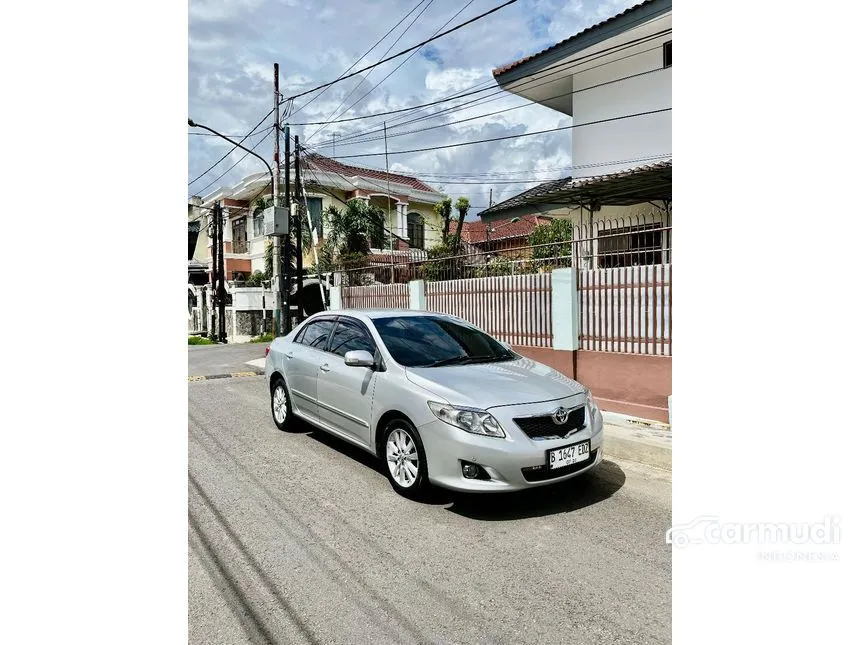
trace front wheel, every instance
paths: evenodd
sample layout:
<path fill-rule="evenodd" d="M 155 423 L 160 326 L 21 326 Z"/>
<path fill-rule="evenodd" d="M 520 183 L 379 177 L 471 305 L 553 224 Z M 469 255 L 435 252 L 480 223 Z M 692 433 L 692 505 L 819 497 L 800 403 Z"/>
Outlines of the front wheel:
<path fill-rule="evenodd" d="M 395 419 L 388 423 L 385 429 L 385 449 L 386 473 L 392 485 L 397 492 L 407 497 L 417 498 L 429 487 L 427 473 L 426 458 L 420 436 L 412 424 L 404 419 Z"/>

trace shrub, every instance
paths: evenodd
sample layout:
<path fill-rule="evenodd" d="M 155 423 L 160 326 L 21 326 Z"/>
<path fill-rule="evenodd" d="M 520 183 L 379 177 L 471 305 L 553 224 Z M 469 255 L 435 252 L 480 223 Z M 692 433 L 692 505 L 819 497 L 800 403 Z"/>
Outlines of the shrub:
<path fill-rule="evenodd" d="M 253 343 L 265 343 L 272 342 L 274 338 L 273 334 L 268 333 L 264 333 L 257 337 L 252 338 L 250 342 Z"/>
<path fill-rule="evenodd" d="M 211 345 L 216 343 L 208 338 L 199 336 L 188 336 L 188 345 Z"/>

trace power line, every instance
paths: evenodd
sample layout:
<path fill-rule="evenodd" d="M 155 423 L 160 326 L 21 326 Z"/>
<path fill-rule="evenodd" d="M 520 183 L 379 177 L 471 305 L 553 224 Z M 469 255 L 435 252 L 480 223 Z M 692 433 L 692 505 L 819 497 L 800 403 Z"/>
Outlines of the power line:
<path fill-rule="evenodd" d="M 345 76 L 339 78 L 306 91 L 284 99 L 284 101 L 291 100 L 306 95 L 357 75 L 368 70 L 420 48 L 432 41 L 439 39 L 504 8 L 518 1 L 519 0 L 508 0 L 508 1 L 469 20 L 404 50 Z"/>
<path fill-rule="evenodd" d="M 413 57 L 413 56 L 421 50 L 419 48 L 411 53 L 408 57 L 390 72 L 380 81 L 342 112 L 341 115 L 345 114 L 359 103 L 395 73 Z M 447 26 L 472 4 L 475 0 L 468 0 L 470 1 L 458 11 L 446 22 L 434 32 L 434 36 Z M 328 126 L 322 126 L 320 129 L 321 130 Z"/>
<path fill-rule="evenodd" d="M 391 50 L 403 37 L 427 9 L 433 4 L 434 0 L 430 0 L 424 7 L 406 27 L 400 34 L 382 55 L 383 59 Z M 338 105 L 329 115 L 326 119 L 331 119 L 355 91 L 359 87 L 360 83 L 353 87 L 350 91 L 341 101 Z M 308 142 L 315 136 L 328 126 L 322 125 L 305 140 Z M 372 70 L 364 79 L 365 81 L 372 74 Z M 426 0 L 422 0 L 415 8 L 421 5 Z M 345 112 L 349 110 L 356 103 L 353 103 Z M 380 84 L 376 84 L 371 90 L 375 89 Z M 362 98 L 368 94 L 365 94 Z"/>
<path fill-rule="evenodd" d="M 673 108 L 664 108 L 653 110 L 577 124 L 515 135 L 511 135 L 445 145 L 398 151 L 389 151 L 388 155 L 401 154 L 407 154 L 459 147 L 484 143 L 538 135 L 544 134 L 615 121 L 671 111 Z M 364 153 L 366 154 L 346 155 L 331 158 L 336 160 L 341 159 L 360 158 L 374 156 L 384 156 L 385 153 Z"/>
<path fill-rule="evenodd" d="M 205 171 L 188 183 L 188 187 L 195 183 L 228 157 L 236 148 L 234 144 L 222 158 L 217 161 Z M 255 132 L 258 127 L 274 112 L 274 108 L 272 108 L 251 130 L 248 134 L 243 137 L 238 143 L 242 143 Z"/>
<path fill-rule="evenodd" d="M 250 153 L 246 152 L 231 166 L 201 190 L 198 192 L 202 193 L 222 178 L 246 158 L 248 157 Z M 254 150 L 271 136 L 272 132 L 269 132 L 266 136 L 259 140 L 250 150 Z"/>
<path fill-rule="evenodd" d="M 528 102 L 523 104 L 467 118 L 426 127 L 388 135 L 388 138 L 390 138 L 423 132 L 444 127 L 476 120 L 535 105 L 535 102 Z M 664 70 L 663 66 L 654 69 L 598 84 L 588 87 L 566 92 L 542 100 L 546 101 L 572 96 L 576 94 L 614 83 L 623 81 Z M 364 139 L 341 141 L 341 145 L 356 145 L 382 139 L 378 136 Z"/>
<path fill-rule="evenodd" d="M 427 115 L 422 115 L 408 121 L 393 124 L 392 128 L 401 127 L 408 124 L 431 119 L 463 109 L 472 104 L 483 104 L 510 97 L 513 90 L 534 89 L 556 81 L 551 79 L 539 83 L 546 76 L 553 75 L 557 72 L 595 61 L 610 55 L 661 37 L 672 30 L 665 30 L 661 32 L 629 41 L 550 68 L 516 86 L 512 85 L 508 88 L 499 88 L 491 94 L 458 104 Z M 661 48 L 660 46 L 643 50 L 590 67 L 586 72 Z M 377 128 L 346 135 L 341 139 L 344 142 L 370 134 L 381 132 L 378 121 L 376 126 L 370 126 Z M 465 93 L 452 98 L 464 98 L 469 95 L 490 91 L 493 87 L 483 89 Z M 453 99 L 451 98 L 440 99 L 440 103 Z M 416 111 L 428 105 L 414 107 Z M 522 105 L 534 105 L 533 101 Z M 406 115 L 395 117 L 395 121 L 402 117 Z"/>
<path fill-rule="evenodd" d="M 481 90 L 460 94 L 453 95 L 447 98 L 441 99 L 424 104 L 377 113 L 329 121 L 319 121 L 296 123 L 290 124 L 296 126 L 302 126 L 325 125 L 337 123 L 342 123 L 389 115 L 398 113 L 415 111 L 426 107 L 430 107 L 441 103 L 450 101 L 465 97 L 477 93 L 487 91 L 494 89 L 493 87 L 488 87 Z M 481 84 L 491 83 L 493 81 L 485 81 Z"/>
<path fill-rule="evenodd" d="M 529 80 L 519 79 L 512 82 L 509 88 L 500 88 L 495 85 L 480 89 L 458 92 L 448 97 L 406 108 L 330 121 L 323 121 L 299 123 L 293 125 L 324 125 L 330 123 L 342 123 L 365 119 L 418 110 L 472 95 L 495 90 L 493 96 L 497 94 L 508 94 L 514 89 L 520 89 L 533 84 L 552 73 L 590 62 L 661 37 L 671 33 L 671 29 L 666 29 L 658 32 L 634 39 L 561 63 L 546 68 Z M 473 88 L 494 82 L 490 80 L 476 84 Z M 610 61 L 604 64 L 610 64 L 628 57 Z M 629 56 L 641 55 L 645 51 L 635 53 Z M 437 114 L 432 114 L 425 118 L 431 118 Z M 534 87 L 539 87 L 542 83 Z"/>
<path fill-rule="evenodd" d="M 338 79 L 339 80 L 354 67 L 384 40 L 412 14 L 425 0 L 421 0 L 415 6 L 392 27 L 372 46 L 363 54 L 350 65 Z M 323 91 L 313 97 L 293 112 L 290 114 L 296 114 L 302 110 L 325 93 L 329 89 L 326 87 Z"/>
<path fill-rule="evenodd" d="M 513 98 L 511 94 L 508 90 L 502 89 L 493 94 L 468 101 L 443 109 L 428 115 L 422 115 L 410 120 L 399 123 L 395 123 L 392 127 L 397 128 L 413 123 L 430 120 L 464 110 L 470 106 L 475 107 L 507 98 Z M 377 128 L 346 135 L 342 137 L 342 142 L 349 142 L 367 135 L 377 133 L 383 131 Z M 584 91 L 630 78 L 636 75 L 617 79 L 578 90 L 571 91 L 546 100 L 572 95 L 577 92 Z M 648 49 L 589 68 L 588 72 L 599 67 L 614 63 L 629 57 L 639 55 L 651 51 L 662 48 L 662 44 L 660 46 Z M 531 90 L 556 81 L 555 79 L 550 79 L 539 83 L 527 88 Z M 527 101 L 519 106 L 508 108 L 506 110 L 516 109 L 522 107 L 534 106 L 535 102 L 531 101 Z M 530 84 L 535 82 L 541 78 L 539 76 L 528 83 Z M 485 116 L 500 113 L 505 110 L 486 114 Z M 456 122 L 447 122 L 447 124 L 458 123 Z M 523 89 L 519 87 L 515 89 Z"/>
<path fill-rule="evenodd" d="M 219 135 L 214 134 L 207 132 L 188 132 L 187 134 L 190 136 L 199 136 L 214 137 L 218 137 Z M 246 136 L 254 136 L 257 134 L 262 134 L 264 131 L 261 130 L 260 132 L 252 133 L 251 135 L 235 134 L 225 134 L 224 136 L 230 137 L 232 138 Z"/>

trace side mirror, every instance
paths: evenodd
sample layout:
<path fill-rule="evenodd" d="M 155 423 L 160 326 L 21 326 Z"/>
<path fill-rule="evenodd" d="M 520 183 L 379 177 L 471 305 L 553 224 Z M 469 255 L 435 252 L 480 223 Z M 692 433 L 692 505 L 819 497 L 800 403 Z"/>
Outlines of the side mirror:
<path fill-rule="evenodd" d="M 353 351 L 348 351 L 344 357 L 345 364 L 348 366 L 361 367 L 374 367 L 374 357 L 367 350 L 355 350 Z"/>

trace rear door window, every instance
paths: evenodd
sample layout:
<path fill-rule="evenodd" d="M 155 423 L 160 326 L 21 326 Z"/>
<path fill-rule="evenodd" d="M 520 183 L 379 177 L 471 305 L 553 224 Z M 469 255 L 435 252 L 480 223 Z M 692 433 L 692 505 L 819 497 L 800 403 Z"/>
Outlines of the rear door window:
<path fill-rule="evenodd" d="M 336 322 L 330 319 L 324 319 L 311 322 L 300 335 L 298 342 L 307 346 L 322 350 L 326 349 L 329 336 Z"/>

